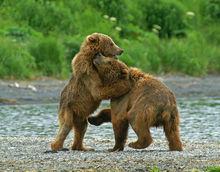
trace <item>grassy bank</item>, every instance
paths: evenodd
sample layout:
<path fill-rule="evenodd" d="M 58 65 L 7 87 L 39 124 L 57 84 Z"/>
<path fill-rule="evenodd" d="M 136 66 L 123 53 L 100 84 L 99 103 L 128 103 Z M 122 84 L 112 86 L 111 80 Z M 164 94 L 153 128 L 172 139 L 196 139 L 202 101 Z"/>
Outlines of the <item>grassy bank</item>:
<path fill-rule="evenodd" d="M 129 0 L 97 0 L 91 1 L 87 0 L 83 1 L 55 0 L 22 0 L 18 1 L 0 0 L 0 78 L 33 78 L 41 76 L 51 76 L 61 78 L 66 78 L 70 72 L 70 62 L 75 53 L 79 50 L 79 46 L 85 36 L 93 32 L 101 32 L 109 35 L 126 51 L 120 58 L 126 63 L 131 66 L 135 66 L 147 72 L 152 72 L 157 74 L 166 73 L 184 73 L 190 75 L 200 76 L 209 73 L 220 73 L 220 1 L 216 0 L 146 0 L 139 0 L 135 1 Z"/>

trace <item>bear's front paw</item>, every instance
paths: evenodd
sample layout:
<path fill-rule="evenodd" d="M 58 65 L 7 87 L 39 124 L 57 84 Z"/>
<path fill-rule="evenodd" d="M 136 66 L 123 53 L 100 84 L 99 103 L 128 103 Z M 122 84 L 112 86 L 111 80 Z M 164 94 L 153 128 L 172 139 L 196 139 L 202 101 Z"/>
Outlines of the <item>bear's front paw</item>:
<path fill-rule="evenodd" d="M 63 146 L 64 145 L 56 141 L 55 141 L 51 143 L 51 147 L 52 151 L 57 151 L 62 150 Z"/>
<path fill-rule="evenodd" d="M 125 150 L 124 149 L 124 147 L 115 147 L 111 149 L 108 149 L 109 152 L 117 152 Z"/>
<path fill-rule="evenodd" d="M 94 149 L 93 148 L 89 148 L 82 146 L 77 145 L 73 145 L 71 148 L 71 150 L 84 151 L 94 151 Z"/>

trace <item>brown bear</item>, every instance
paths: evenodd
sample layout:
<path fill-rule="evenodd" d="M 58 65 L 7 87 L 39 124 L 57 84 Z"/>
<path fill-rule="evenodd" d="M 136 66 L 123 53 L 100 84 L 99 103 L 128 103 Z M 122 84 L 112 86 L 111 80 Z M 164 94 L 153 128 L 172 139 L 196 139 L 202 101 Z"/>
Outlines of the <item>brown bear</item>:
<path fill-rule="evenodd" d="M 137 149 L 142 149 L 148 147 L 152 142 L 152 138 L 150 132 L 150 127 L 154 127 L 163 126 L 165 134 L 169 143 L 170 150 L 182 151 L 182 145 L 179 134 L 179 115 L 177 107 L 175 95 L 173 93 L 166 85 L 151 75 L 145 74 L 139 70 L 135 68 L 130 68 L 129 72 L 130 76 L 130 82 L 132 86 L 130 91 L 124 95 L 120 97 L 111 99 L 111 109 L 104 109 L 96 116 L 87 118 L 89 122 L 94 125 L 99 125 L 105 122 L 112 122 L 115 138 L 115 147 L 109 151 L 122 151 L 124 147 L 126 141 L 129 123 L 137 135 L 138 136 L 138 140 L 129 144 L 128 146 Z M 111 58 L 98 55 L 93 61 L 94 64 L 99 74 L 100 78 L 110 81 L 111 80 L 115 81 L 116 78 L 120 78 L 119 74 L 122 73 L 120 66 L 125 66 L 121 62 Z M 112 75 L 115 75 L 115 79 Z M 117 65 L 117 67 L 113 66 Z"/>
<path fill-rule="evenodd" d="M 121 79 L 119 79 L 111 84 L 104 85 L 100 79 L 97 71 L 93 64 L 93 59 L 95 55 L 100 52 L 105 55 L 113 57 L 120 54 L 124 51 L 117 46 L 109 36 L 99 33 L 93 33 L 86 38 L 82 44 L 79 53 L 75 55 L 75 56 L 72 62 L 73 73 L 71 78 L 68 84 L 64 88 L 61 94 L 59 109 L 59 131 L 55 139 L 51 144 L 51 148 L 53 151 L 62 150 L 64 141 L 69 132 L 73 129 L 74 131 L 74 140 L 72 146 L 72 150 L 88 150 L 83 145 L 83 140 L 87 127 L 87 120 L 88 116 L 94 112 L 100 104 L 101 100 L 106 99 L 112 98 L 120 96 L 124 94 L 130 90 L 130 83 L 126 76 L 126 69 Z"/>

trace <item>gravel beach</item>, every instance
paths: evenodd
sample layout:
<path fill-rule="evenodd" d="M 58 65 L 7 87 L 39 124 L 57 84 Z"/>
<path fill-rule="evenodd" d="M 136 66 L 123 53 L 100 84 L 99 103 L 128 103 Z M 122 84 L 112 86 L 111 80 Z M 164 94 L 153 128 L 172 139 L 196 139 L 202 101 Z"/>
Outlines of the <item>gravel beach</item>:
<path fill-rule="evenodd" d="M 53 153 L 43 153 L 48 149 L 48 145 L 52 138 L 34 137 L 0 137 L 1 148 L 0 151 L 1 156 L 0 161 L 0 170 L 5 171 L 77 171 L 146 171 L 156 165 L 161 171 L 190 171 L 193 169 L 205 170 L 207 166 L 215 166 L 220 164 L 220 143 L 198 142 L 184 142 L 184 152 L 172 152 L 168 151 L 166 142 L 164 141 L 156 140 L 147 150 L 134 150 L 126 147 L 124 152 L 107 153 L 106 149 L 114 145 L 113 144 L 112 140 L 105 140 L 104 142 L 99 140 L 85 140 L 88 146 L 95 148 L 96 151 L 87 152 L 71 151 Z M 70 140 L 68 140 L 69 144 Z"/>
<path fill-rule="evenodd" d="M 95 148 L 95 151 L 85 152 L 73 151 L 69 151 L 54 153 L 44 153 L 50 149 L 49 145 L 58 128 L 57 124 L 56 105 L 50 103 L 58 103 L 60 92 L 67 81 L 62 81 L 48 78 L 32 81 L 10 81 L 0 80 L 0 104 L 2 104 L 0 111 L 1 126 L 0 131 L 0 171 L 127 171 L 150 171 L 151 168 L 157 167 L 162 171 L 180 172 L 185 171 L 191 171 L 195 169 L 202 171 L 211 166 L 220 166 L 220 142 L 219 138 L 220 116 L 220 76 L 210 76 L 202 78 L 198 78 L 181 76 L 162 76 L 161 79 L 175 92 L 177 99 L 181 99 L 180 103 L 190 99 L 197 100 L 191 103 L 194 106 L 189 110 L 185 112 L 184 108 L 189 108 L 187 103 L 180 105 L 183 117 L 182 130 L 182 138 L 184 146 L 184 151 L 180 152 L 175 152 L 168 151 L 168 146 L 161 128 L 159 131 L 160 134 L 155 136 L 153 144 L 145 150 L 136 150 L 126 147 L 123 152 L 108 153 L 107 149 L 112 148 L 114 144 L 112 129 L 110 124 L 105 125 L 100 128 L 89 125 L 87 134 L 84 143 L 89 147 Z M 206 97 L 213 97 L 217 98 L 215 102 L 209 105 L 203 106 L 201 99 L 206 101 Z M 206 118 L 202 119 L 207 112 L 203 110 L 207 110 L 211 123 L 204 125 Z M 71 146 L 72 133 L 65 142 L 65 147 Z M 129 134 L 127 144 L 135 139 L 135 134 Z M 28 116 L 32 113 L 32 117 L 28 119 L 24 116 Z M 196 112 L 197 117 L 191 115 Z M 110 131 L 103 132 L 106 128 Z M 208 109 L 214 105 L 214 109 Z M 34 120 L 37 124 L 31 124 Z"/>

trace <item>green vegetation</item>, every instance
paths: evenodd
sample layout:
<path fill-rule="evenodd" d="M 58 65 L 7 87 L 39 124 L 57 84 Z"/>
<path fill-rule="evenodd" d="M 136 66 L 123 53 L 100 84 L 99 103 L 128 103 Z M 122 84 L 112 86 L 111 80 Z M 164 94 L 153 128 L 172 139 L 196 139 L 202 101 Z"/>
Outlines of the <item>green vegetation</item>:
<path fill-rule="evenodd" d="M 220 172 L 220 166 L 216 167 L 218 166 L 214 167 L 210 167 L 206 169 L 208 170 L 205 171 L 210 172 Z"/>
<path fill-rule="evenodd" d="M 160 172 L 161 170 L 156 166 L 152 166 L 154 167 L 147 167 L 146 170 L 150 172 Z"/>
<path fill-rule="evenodd" d="M 201 171 L 208 172 L 220 172 L 220 167 L 216 167 L 218 166 L 214 167 L 208 167 L 208 168 L 204 170 L 192 169 L 191 172 L 203 172 Z M 157 166 L 149 167 L 148 166 L 146 167 L 147 171 L 152 172 L 161 172 L 161 171 Z"/>
<path fill-rule="evenodd" d="M 220 73 L 220 0 L 139 0 L 135 1 L 129 0 L 87 0 L 81 1 L 77 0 L 73 1 L 67 0 L 21 0 L 17 1 L 5 0 L 0 0 L 0 78 L 34 78 L 40 76 L 50 76 L 64 78 L 68 76 L 71 70 L 70 63 L 75 53 L 78 52 L 80 44 L 87 35 L 93 32 L 101 32 L 110 35 L 118 45 L 122 47 L 125 51 L 121 58 L 126 63 L 131 66 L 135 66 L 147 72 L 152 72 L 157 74 L 164 73 L 184 73 L 189 75 L 200 76 L 209 73 Z"/>

